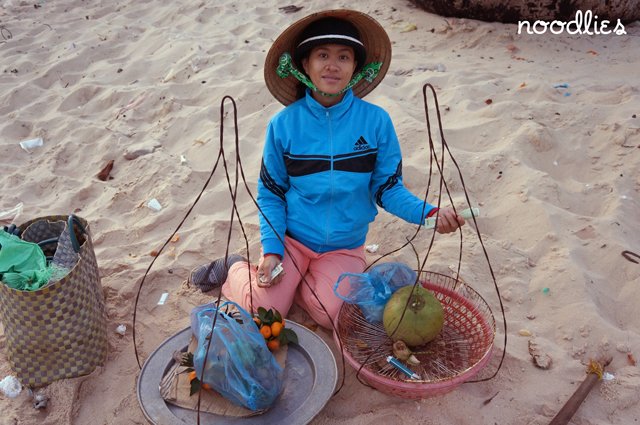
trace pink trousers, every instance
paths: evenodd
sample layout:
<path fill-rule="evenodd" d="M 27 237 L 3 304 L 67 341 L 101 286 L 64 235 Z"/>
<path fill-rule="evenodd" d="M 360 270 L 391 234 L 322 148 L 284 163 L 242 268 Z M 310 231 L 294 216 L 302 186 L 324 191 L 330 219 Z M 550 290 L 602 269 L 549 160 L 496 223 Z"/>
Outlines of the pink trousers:
<path fill-rule="evenodd" d="M 353 249 L 344 249 L 320 254 L 313 251 L 291 238 L 285 237 L 285 255 L 282 263 L 284 275 L 279 284 L 265 288 L 257 286 L 257 267 L 244 262 L 237 262 L 230 267 L 227 279 L 222 288 L 222 295 L 240 305 L 246 310 L 256 312 L 258 307 L 276 308 L 285 318 L 294 302 L 307 312 L 318 324 L 326 328 L 331 328 L 331 323 L 337 316 L 343 301 L 334 294 L 333 288 L 340 275 L 345 272 L 362 273 L 366 265 L 363 246 Z"/>

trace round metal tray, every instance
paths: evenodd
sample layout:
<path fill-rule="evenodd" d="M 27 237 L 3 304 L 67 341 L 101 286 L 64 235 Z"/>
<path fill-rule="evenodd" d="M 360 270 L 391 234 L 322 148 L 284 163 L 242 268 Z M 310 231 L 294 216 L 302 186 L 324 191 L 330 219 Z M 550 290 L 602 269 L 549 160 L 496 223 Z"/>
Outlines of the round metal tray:
<path fill-rule="evenodd" d="M 283 390 L 273 407 L 263 414 L 249 417 L 232 417 L 204 412 L 200 413 L 201 424 L 261 424 L 268 423 L 307 424 L 322 410 L 334 392 L 338 377 L 336 360 L 330 348 L 319 336 L 297 323 L 287 320 L 287 327 L 295 331 L 299 339 L 298 344 L 289 343 L 285 371 L 285 380 Z M 163 342 L 146 360 L 139 374 L 137 384 L 137 395 L 142 410 L 147 420 L 153 424 L 196 424 L 197 415 L 196 411 L 179 407 L 165 402 L 161 397 L 159 388 L 161 379 L 175 363 L 171 355 L 178 350 L 186 351 L 191 338 L 191 328 L 187 327 Z"/>

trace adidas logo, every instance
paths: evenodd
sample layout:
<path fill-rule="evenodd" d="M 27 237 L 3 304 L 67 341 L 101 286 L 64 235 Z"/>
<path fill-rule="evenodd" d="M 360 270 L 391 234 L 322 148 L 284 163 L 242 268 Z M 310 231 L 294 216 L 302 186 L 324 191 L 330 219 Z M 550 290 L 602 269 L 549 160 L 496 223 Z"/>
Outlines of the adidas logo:
<path fill-rule="evenodd" d="M 361 135 L 360 137 L 355 143 L 354 147 L 354 151 L 360 151 L 369 149 L 370 147 L 368 143 L 366 141 Z"/>

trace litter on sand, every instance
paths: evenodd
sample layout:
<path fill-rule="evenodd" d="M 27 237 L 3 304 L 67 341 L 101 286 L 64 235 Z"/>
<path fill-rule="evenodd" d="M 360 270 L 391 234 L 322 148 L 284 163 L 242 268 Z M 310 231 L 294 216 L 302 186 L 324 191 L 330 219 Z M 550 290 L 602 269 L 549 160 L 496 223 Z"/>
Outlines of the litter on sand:
<path fill-rule="evenodd" d="M 378 250 L 379 249 L 379 245 L 377 244 L 370 244 L 372 245 L 367 245 L 365 248 L 366 251 L 370 253 L 376 253 Z"/>
<path fill-rule="evenodd" d="M 1 211 L 0 209 L 0 222 L 7 222 L 9 223 L 15 220 L 21 213 L 23 209 L 23 204 L 24 203 L 20 202 L 13 207 L 13 208 L 7 210 Z"/>
<path fill-rule="evenodd" d="M 162 206 L 156 198 L 152 198 L 154 199 L 149 200 L 147 204 L 147 207 L 152 210 L 156 212 L 157 212 L 161 211 L 162 207 Z"/>
<path fill-rule="evenodd" d="M 25 150 L 27 153 L 31 153 L 33 148 L 34 149 L 38 147 L 42 147 L 44 143 L 42 138 L 33 138 L 35 139 L 31 139 L 20 142 L 20 144 L 21 148 Z"/>
<path fill-rule="evenodd" d="M 13 375 L 9 375 L 0 381 L 0 391 L 6 396 L 10 398 L 14 398 L 18 396 L 22 390 L 22 386 L 19 380 Z"/>

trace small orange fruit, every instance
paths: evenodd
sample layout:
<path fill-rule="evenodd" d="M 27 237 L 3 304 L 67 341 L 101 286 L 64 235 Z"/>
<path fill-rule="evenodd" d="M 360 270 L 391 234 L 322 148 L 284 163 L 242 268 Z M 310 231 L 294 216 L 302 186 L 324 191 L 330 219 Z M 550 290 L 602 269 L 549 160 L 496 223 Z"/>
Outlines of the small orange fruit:
<path fill-rule="evenodd" d="M 270 351 L 275 351 L 279 349 L 280 347 L 280 343 L 278 339 L 274 339 L 267 342 L 267 345 Z"/>
<path fill-rule="evenodd" d="M 268 325 L 262 325 L 260 329 L 260 332 L 265 339 L 266 339 L 270 338 L 272 334 L 271 327 Z"/>
<path fill-rule="evenodd" d="M 256 323 L 258 327 L 260 327 L 262 323 L 261 324 L 261 320 L 257 317 L 254 317 L 253 319 L 255 323 Z"/>
<path fill-rule="evenodd" d="M 275 323 L 271 324 L 271 335 L 275 337 L 277 337 L 279 336 L 281 331 L 284 326 L 283 323 L 279 322 L 273 322 Z"/>
<path fill-rule="evenodd" d="M 197 378 L 197 374 L 195 370 L 190 372 L 189 372 L 188 376 L 190 382 Z M 201 388 L 208 390 L 212 389 L 212 388 L 209 384 L 203 383 L 201 383 Z"/>

